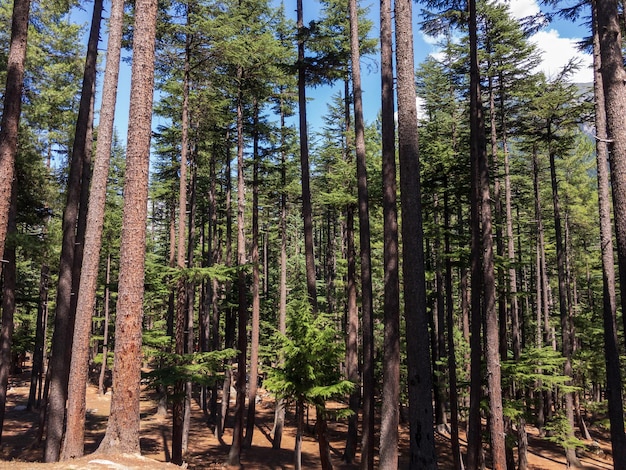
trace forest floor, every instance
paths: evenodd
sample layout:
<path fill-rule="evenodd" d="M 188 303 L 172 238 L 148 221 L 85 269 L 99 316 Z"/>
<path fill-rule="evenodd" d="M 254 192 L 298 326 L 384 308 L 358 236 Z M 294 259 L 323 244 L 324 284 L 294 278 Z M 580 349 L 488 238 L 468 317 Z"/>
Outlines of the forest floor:
<path fill-rule="evenodd" d="M 11 378 L 0 450 L 0 470 L 73 469 L 97 470 L 176 469 L 174 465 L 168 464 L 171 439 L 171 419 L 156 416 L 156 403 L 149 391 L 142 391 L 140 440 L 142 456 L 128 455 L 90 455 L 74 461 L 54 464 L 41 464 L 43 449 L 34 444 L 39 413 L 25 411 L 28 396 L 30 372 L 26 368 L 23 374 Z M 273 450 L 270 434 L 273 423 L 274 403 L 270 395 L 260 390 L 261 401 L 257 405 L 257 420 L 252 446 L 242 452 L 241 462 L 244 469 L 283 470 L 293 469 L 293 453 L 295 434 L 293 410 L 288 410 L 281 451 Z M 215 436 L 198 404 L 194 400 L 192 408 L 192 417 L 187 468 L 195 470 L 223 469 L 231 440 L 231 428 L 228 427 L 221 443 Z M 89 385 L 87 395 L 86 454 L 93 452 L 104 435 L 110 404 L 110 393 L 100 397 L 95 386 Z M 529 440 L 529 468 L 536 470 L 553 470 L 566 468 L 564 453 L 559 446 L 539 437 L 536 427 L 528 426 Z M 585 469 L 612 469 L 610 439 L 607 431 L 591 425 L 589 430 L 596 444 L 587 443 L 594 451 L 581 451 L 581 461 Z M 333 467 L 338 470 L 357 470 L 359 465 L 342 463 L 341 458 L 347 427 L 345 421 L 329 422 Z M 314 416 L 312 412 L 309 416 L 311 425 L 302 442 L 302 468 L 308 470 L 321 470 L 318 445 L 313 432 Z M 435 434 L 440 469 L 452 468 L 449 435 Z M 400 426 L 400 468 L 407 468 L 406 459 L 408 452 L 408 430 L 406 426 Z M 464 453 L 465 435 L 461 432 Z"/>

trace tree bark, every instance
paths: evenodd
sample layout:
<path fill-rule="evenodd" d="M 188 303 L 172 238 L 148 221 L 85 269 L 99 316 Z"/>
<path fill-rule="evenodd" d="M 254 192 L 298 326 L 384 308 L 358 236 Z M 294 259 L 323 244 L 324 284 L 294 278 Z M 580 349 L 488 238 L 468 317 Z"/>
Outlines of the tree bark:
<path fill-rule="evenodd" d="M 144 283 L 149 158 L 150 152 L 151 123 L 154 80 L 154 62 L 157 4 L 156 0 L 137 0 L 135 6 L 135 19 L 131 78 L 130 117 L 127 142 L 124 202 L 120 256 L 119 284 L 116 323 L 116 333 L 111 410 L 104 438 L 97 451 L 139 453 L 140 385 L 142 353 L 141 348 L 142 319 Z"/>
<path fill-rule="evenodd" d="M 600 41 L 597 19 L 597 2 L 592 2 L 592 10 L 594 22 L 593 39 L 595 110 L 597 173 L 598 185 L 598 197 L 603 276 L 603 314 L 604 336 L 607 382 L 606 394 L 608 402 L 614 470 L 626 470 L 626 435 L 624 430 L 623 403 L 623 396 L 616 317 L 617 308 L 615 286 L 614 256 L 611 224 L 608 165 L 609 152 L 607 135 L 605 101 L 604 89 L 601 72 Z"/>
<path fill-rule="evenodd" d="M 62 455 L 63 460 L 82 456 L 84 451 L 85 397 L 85 386 L 88 374 L 88 353 L 92 315 L 95 302 L 106 199 L 106 192 L 113 135 L 113 128 L 119 68 L 123 20 L 123 2 L 117 1 L 112 3 L 109 26 L 109 34 L 102 104 L 100 113 L 99 134 L 97 142 L 93 181 L 89 198 L 88 218 L 86 227 L 83 262 L 77 305 L 69 379 L 66 433 Z M 106 369 L 106 336 L 105 338 L 102 369 Z M 110 272 L 110 255 L 107 266 L 107 277 Z M 102 9 L 102 1 L 97 1 L 97 7 Z M 108 304 L 104 309 L 108 311 Z"/>
<path fill-rule="evenodd" d="M 78 247 L 85 232 L 78 238 L 76 227 L 79 221 L 79 210 L 85 215 L 86 207 L 79 207 L 83 185 L 89 183 L 83 179 L 85 162 L 90 161 L 91 149 L 91 131 L 93 123 L 93 102 L 97 69 L 97 50 L 102 12 L 102 0 L 94 1 L 94 7 L 87 51 L 76 130 L 72 151 L 67 190 L 67 200 L 63 215 L 63 231 L 58 280 L 54 329 L 50 362 L 51 372 L 50 392 L 48 404 L 47 433 L 44 459 L 47 463 L 59 460 L 63 433 L 70 368 L 75 317 L 74 303 L 72 297 L 78 296 L 78 269 L 74 269 L 77 262 L 82 262 L 82 245 Z M 80 402 L 72 405 L 80 407 Z M 84 223 L 79 223 L 81 230 Z"/>
<path fill-rule="evenodd" d="M 246 448 L 251 446 L 255 426 L 256 404 L 256 399 L 258 384 L 258 367 L 260 320 L 260 278 L 259 255 L 259 167 L 260 163 L 259 148 L 259 114 L 258 103 L 255 102 L 254 108 L 253 141 L 253 178 L 252 211 L 252 244 L 251 248 L 252 278 L 252 305 L 250 359 L 250 366 L 248 390 L 248 403 L 245 438 L 243 444 Z"/>
<path fill-rule="evenodd" d="M 104 383 L 107 367 L 108 369 L 108 337 L 109 333 L 110 293 L 110 280 L 111 258 L 110 252 L 107 257 L 107 262 L 105 282 L 104 303 L 104 319 L 103 334 L 102 357 L 102 362 L 99 376 L 98 393 L 101 396 L 105 394 L 105 388 Z"/>
<path fill-rule="evenodd" d="M 414 62 L 411 0 L 396 0 L 395 7 L 398 115 L 398 143 L 400 170 L 404 288 L 409 398 L 410 444 L 410 468 L 424 470 L 437 468 L 434 440 L 432 396 L 432 376 L 429 346 L 428 322 L 426 306 L 425 276 L 418 140 L 416 98 L 414 82 Z"/>
<path fill-rule="evenodd" d="M 3 261 L 7 264 L 3 270 L 2 297 L 2 311 L 0 337 L 0 442 L 1 444 L 4 421 L 9 377 L 12 365 L 12 339 L 14 328 L 14 316 L 16 308 L 16 277 L 17 273 L 16 258 L 16 239 L 10 240 L 17 235 L 16 217 L 17 209 L 17 185 L 13 185 L 12 190 L 10 211 L 9 212 L 7 236 L 9 240 L 5 243 Z"/>
<path fill-rule="evenodd" d="M 11 37 L 6 68 L 7 72 L 2 117 L 0 121 L 0 253 L 4 253 L 5 244 L 7 233 L 12 191 L 15 175 L 15 163 L 18 146 L 18 132 L 21 110 L 27 42 L 30 4 L 30 0 L 14 0 L 11 27 Z M 0 274 L 2 270 L 2 263 L 0 263 Z"/>
<path fill-rule="evenodd" d="M 247 336 L 247 297 L 245 265 L 247 261 L 246 256 L 245 221 L 244 217 L 245 209 L 244 144 L 243 108 L 241 84 L 238 91 L 237 108 L 237 134 L 238 138 L 237 149 L 237 227 L 237 254 L 238 276 L 237 290 L 238 294 L 238 321 L 237 342 L 238 356 L 237 365 L 235 421 L 233 429 L 233 438 L 227 461 L 228 465 L 239 466 L 243 440 L 246 382 Z M 240 81 L 243 76 L 243 72 L 240 68 L 237 75 Z"/>
<path fill-rule="evenodd" d="M 298 57 L 298 86 L 299 120 L 300 150 L 302 196 L 302 214 L 304 226 L 305 252 L 307 287 L 308 294 L 313 314 L 317 314 L 318 308 L 316 282 L 316 275 L 313 234 L 313 221 L 311 200 L 309 158 L 306 101 L 306 78 L 305 47 L 303 35 L 304 24 L 302 0 L 297 0 Z"/>

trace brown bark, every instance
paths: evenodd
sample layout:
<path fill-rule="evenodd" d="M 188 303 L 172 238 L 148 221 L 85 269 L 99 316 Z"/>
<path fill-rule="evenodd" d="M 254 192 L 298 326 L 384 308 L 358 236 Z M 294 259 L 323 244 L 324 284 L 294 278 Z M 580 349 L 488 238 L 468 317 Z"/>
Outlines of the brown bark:
<path fill-rule="evenodd" d="M 105 376 L 108 366 L 108 337 L 109 333 L 110 293 L 110 281 L 111 259 L 111 254 L 109 253 L 107 257 L 107 262 L 105 282 L 104 303 L 104 317 L 103 334 L 102 357 L 102 362 L 100 370 L 98 386 L 98 394 L 102 396 L 105 392 L 104 382 Z"/>
<path fill-rule="evenodd" d="M 448 190 L 444 191 L 444 235 L 445 267 L 446 312 L 447 339 L 448 353 L 447 360 L 449 380 L 450 422 L 450 436 L 453 459 L 453 470 L 462 470 L 463 466 L 459 438 L 459 412 L 456 367 L 457 369 L 454 338 L 454 316 L 451 249 L 450 234 L 450 211 Z M 448 188 L 447 177 L 444 176 L 444 188 Z"/>
<path fill-rule="evenodd" d="M 90 335 L 91 319 L 95 301 L 105 208 L 107 183 L 113 134 L 113 127 L 118 79 L 123 21 L 123 2 L 113 2 L 111 10 L 104 85 L 93 179 L 89 201 L 88 218 L 86 227 L 83 262 L 77 305 L 69 380 L 66 433 L 62 456 L 63 460 L 82 456 L 84 449 L 85 400 L 85 387 L 88 371 L 88 352 Z M 103 369 L 106 368 L 106 336 L 103 351 Z M 110 257 L 106 268 L 108 276 L 110 267 Z M 102 1 L 97 6 L 102 9 Z M 104 309 L 108 311 L 108 304 Z"/>
<path fill-rule="evenodd" d="M 253 178 L 252 211 L 252 244 L 251 248 L 252 278 L 252 309 L 249 376 L 248 393 L 248 403 L 245 438 L 243 443 L 243 447 L 251 447 L 255 424 L 256 399 L 258 383 L 258 367 L 260 320 L 260 279 L 259 256 L 259 162 L 259 114 L 258 103 L 254 102 L 253 149 Z"/>
<path fill-rule="evenodd" d="M 177 249 L 176 264 L 178 269 L 182 271 L 185 267 L 186 261 L 187 188 L 187 173 L 189 140 L 188 135 L 189 127 L 188 123 L 189 109 L 189 35 L 187 34 L 185 51 L 181 121 L 181 154 L 179 170 L 178 228 L 177 233 Z M 172 463 L 182 465 L 183 451 L 183 428 L 185 408 L 184 392 L 185 384 L 181 379 L 175 386 L 176 396 L 172 408 L 173 417 L 172 422 Z M 186 323 L 187 289 L 185 277 L 182 273 L 178 282 L 175 313 L 175 353 L 182 356 L 185 351 L 184 339 Z"/>
<path fill-rule="evenodd" d="M 9 238 L 4 248 L 3 261 L 6 265 L 3 270 L 2 297 L 2 309 L 0 339 L 0 444 L 2 436 L 6 404 L 8 381 L 12 366 L 12 339 L 14 328 L 14 316 L 16 308 L 16 300 L 15 296 L 17 268 L 16 263 L 16 240 L 9 239 L 17 235 L 16 219 L 17 207 L 17 185 L 13 185 L 12 190 L 10 211 L 9 212 L 7 236 Z"/>
<path fill-rule="evenodd" d="M 27 410 L 30 410 L 39 408 L 41 400 L 44 357 L 46 339 L 45 334 L 47 320 L 48 308 L 49 276 L 49 266 L 44 262 L 41 268 L 39 290 L 39 300 L 37 310 L 36 330 L 33 357 L 33 363 L 31 373 L 31 382 Z"/>
<path fill-rule="evenodd" d="M 18 145 L 18 130 L 20 118 L 27 44 L 28 27 L 30 6 L 30 0 L 14 0 L 11 29 L 11 37 L 6 67 L 7 74 L 2 115 L 0 122 L 0 253 L 4 253 L 5 243 L 7 234 L 12 190 L 15 176 L 15 163 Z M 0 274 L 2 269 L 2 263 L 0 263 Z"/>
<path fill-rule="evenodd" d="M 237 253 L 238 279 L 237 283 L 238 301 L 237 346 L 238 351 L 237 368 L 235 416 L 233 430 L 233 438 L 227 461 L 228 465 L 239 466 L 243 440 L 246 382 L 247 336 L 247 295 L 245 266 L 247 261 L 246 256 L 245 221 L 244 217 L 245 209 L 244 143 L 244 136 L 242 91 L 240 86 L 238 91 L 237 108 L 237 231 Z M 240 80 L 244 77 L 241 68 L 237 74 Z"/>
<path fill-rule="evenodd" d="M 85 162 L 90 162 L 91 148 L 91 131 L 93 123 L 93 97 L 95 90 L 97 59 L 97 50 L 102 12 L 102 0 L 95 1 L 86 57 L 79 109 L 71 158 L 67 191 L 67 200 L 63 215 L 62 227 L 63 231 L 56 302 L 55 321 L 50 362 L 51 372 L 50 392 L 48 404 L 47 432 L 44 458 L 46 462 L 59 461 L 66 408 L 75 316 L 75 304 L 73 300 L 78 294 L 78 269 L 75 269 L 75 263 L 82 262 L 82 242 L 84 222 L 79 220 L 79 211 L 83 212 L 82 217 L 84 221 L 86 207 L 79 207 L 84 184 L 89 184 L 83 179 Z M 77 223 L 81 231 L 81 236 L 77 236 Z M 81 406 L 78 402 L 74 406 Z"/>
<path fill-rule="evenodd" d="M 434 440 L 432 396 L 432 376 L 429 347 L 428 322 L 426 306 L 425 277 L 419 157 L 418 143 L 416 97 L 414 82 L 414 62 L 411 0 L 396 0 L 395 7 L 398 116 L 398 143 L 400 170 L 404 288 L 409 399 L 410 447 L 410 468 L 424 470 L 437 468 Z"/>
<path fill-rule="evenodd" d="M 506 464 L 499 350 L 498 314 L 496 310 L 496 300 L 492 222 L 488 164 L 487 160 L 484 117 L 481 100 L 477 42 L 477 17 L 475 0 L 470 0 L 469 5 L 470 78 L 470 139 L 474 204 L 478 206 L 473 211 L 473 230 L 474 245 L 472 251 L 472 256 L 480 256 L 479 260 L 472 260 L 477 264 L 482 263 L 482 279 L 483 309 L 485 317 L 485 349 L 486 375 L 490 410 L 488 421 L 490 429 L 493 470 L 504 470 Z M 478 354 L 474 349 L 478 346 L 475 341 L 472 345 L 472 354 Z M 479 424 L 473 426 L 473 433 L 478 432 Z M 472 379 L 472 388 L 480 386 Z M 479 289 L 473 289 L 473 296 L 479 293 Z M 472 368 L 478 366 L 477 362 L 472 361 Z M 477 393 L 473 402 L 474 407 L 478 406 L 476 402 Z M 477 319 L 478 315 L 473 315 L 473 322 Z M 470 464 L 468 460 L 468 466 L 475 465 L 476 461 Z M 480 253 L 475 247 L 480 246 Z M 473 275 L 479 270 L 475 269 Z"/>
<path fill-rule="evenodd" d="M 142 355 L 141 344 L 145 259 L 148 184 L 153 89 L 154 85 L 154 58 L 157 4 L 156 0 L 137 0 L 135 7 L 135 22 L 131 79 L 130 117 L 127 142 L 123 216 L 122 227 L 118 299 L 116 321 L 116 334 L 111 409 L 105 436 L 98 449 L 99 452 L 122 452 L 139 453 L 140 384 Z"/>
<path fill-rule="evenodd" d="M 562 353 L 565 359 L 563 374 L 569 378 L 566 384 L 571 386 L 573 379 L 572 357 L 573 349 L 573 341 L 569 314 L 568 289 L 566 274 L 565 246 L 562 231 L 561 209 L 559 195 L 555 161 L 556 157 L 556 151 L 553 147 L 551 129 L 548 124 L 549 157 L 554 214 L 556 252 L 557 258 L 559 307 L 562 341 Z M 573 438 L 574 416 L 574 392 L 569 392 L 565 394 L 565 413 L 571 428 L 570 433 Z M 565 450 L 568 466 L 579 467 L 582 465 L 576 456 L 575 448 L 567 448 Z"/>
<path fill-rule="evenodd" d="M 622 286 L 626 277 L 626 97 L 624 93 L 626 74 L 623 66 L 622 43 L 622 36 L 619 22 L 618 5 L 617 0 L 597 0 L 597 23 L 598 27 L 601 65 L 600 70 L 602 78 L 606 116 L 606 126 L 613 199 L 613 207 L 618 258 L 619 276 Z M 626 289 L 622 288 L 621 293 L 622 311 L 626 305 Z M 626 316 L 624 316 L 624 327 L 626 330 Z"/>
<path fill-rule="evenodd" d="M 286 332 L 287 281 L 287 195 L 285 190 L 286 186 L 286 162 L 285 139 L 285 116 L 282 104 L 282 94 L 281 97 L 280 115 L 281 131 L 281 186 L 283 189 L 280 196 L 280 237 L 281 241 L 280 256 L 279 300 L 278 325 L 278 330 L 283 336 Z M 285 399 L 279 398 L 276 403 L 275 417 L 274 424 L 271 434 L 273 438 L 273 449 L 280 449 L 281 445 L 285 418 Z"/>
<path fill-rule="evenodd" d="M 600 41 L 597 22 L 597 2 L 592 2 L 592 9 L 593 16 L 594 62 L 595 122 L 596 128 L 596 149 L 601 250 L 602 254 L 603 282 L 603 318 L 607 384 L 606 392 L 608 402 L 613 461 L 615 470 L 626 470 L 626 437 L 624 429 L 623 404 L 623 395 L 616 322 L 617 302 L 615 288 L 614 256 L 611 224 L 608 165 L 609 149 L 608 150 L 604 89 L 601 72 Z"/>
<path fill-rule="evenodd" d="M 310 183 L 309 154 L 306 106 L 306 66 L 304 61 L 305 57 L 305 46 L 302 34 L 304 26 L 302 0 L 297 0 L 298 53 L 298 86 L 299 120 L 300 150 L 302 196 L 302 214 L 304 226 L 305 256 L 306 268 L 307 290 L 313 313 L 316 314 L 318 310 L 313 232 L 313 222 L 311 198 Z"/>

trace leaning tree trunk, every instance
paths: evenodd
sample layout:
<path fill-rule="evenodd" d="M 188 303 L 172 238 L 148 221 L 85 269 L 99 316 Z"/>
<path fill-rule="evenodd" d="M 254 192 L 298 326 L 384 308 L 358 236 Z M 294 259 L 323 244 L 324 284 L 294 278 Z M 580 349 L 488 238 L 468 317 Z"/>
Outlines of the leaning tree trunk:
<path fill-rule="evenodd" d="M 0 121 L 0 253 L 4 253 L 5 242 L 7 233 L 12 191 L 15 175 L 15 163 L 18 145 L 18 129 L 20 119 L 25 66 L 30 5 L 30 0 L 14 0 L 11 29 L 11 38 L 6 67 L 6 84 L 2 117 Z M 3 268 L 0 263 L 0 275 Z"/>
<path fill-rule="evenodd" d="M 429 347 L 428 318 L 426 308 L 425 278 L 419 156 L 418 143 L 416 97 L 414 82 L 414 62 L 411 0 L 396 0 L 395 7 L 398 110 L 398 148 L 399 152 L 402 222 L 404 289 L 405 306 L 408 380 L 409 388 L 410 468 L 424 470 L 437 468 L 434 440 L 432 394 L 432 376 Z"/>
<path fill-rule="evenodd" d="M 62 456 L 63 460 L 82 456 L 84 451 L 85 398 L 88 369 L 88 355 L 91 319 L 95 302 L 106 199 L 107 182 L 113 135 L 113 127 L 118 80 L 123 21 L 123 1 L 112 2 L 104 86 L 92 186 L 89 198 L 88 220 L 86 226 L 83 262 L 77 305 L 72 354 L 70 367 L 66 432 Z M 103 350 L 103 361 L 102 370 L 106 369 L 106 335 Z M 110 255 L 107 264 L 107 293 L 110 268 Z M 108 327 L 108 314 L 105 323 Z M 108 304 L 104 309 L 108 313 Z M 103 2 L 99 2 L 100 9 Z"/>
<path fill-rule="evenodd" d="M 607 139 L 606 116 L 604 93 L 601 71 L 600 42 L 597 21 L 597 2 L 592 2 L 592 8 L 594 23 L 593 35 L 594 43 L 594 83 L 595 99 L 596 149 L 598 189 L 598 197 L 603 275 L 603 316 L 607 385 L 606 391 L 608 402 L 614 470 L 626 470 L 626 437 L 624 429 L 623 404 L 623 394 L 617 334 L 616 315 L 617 308 L 615 286 L 614 256 L 612 236 L 610 208 L 609 178 L 607 165 L 609 153 Z"/>
<path fill-rule="evenodd" d="M 137 0 L 135 4 L 135 15 L 130 106 L 129 114 L 132 118 L 129 123 L 124 192 L 125 197 L 123 213 L 120 258 L 119 287 L 116 320 L 116 334 L 111 409 L 104 439 L 98 448 L 99 452 L 116 452 L 139 453 L 140 404 L 142 310 L 144 285 L 147 207 L 148 191 L 148 174 L 150 146 L 153 90 L 157 4 L 156 0 Z"/>
<path fill-rule="evenodd" d="M 97 69 L 97 50 L 102 12 L 102 1 L 98 0 L 94 6 L 83 79 L 74 143 L 72 150 L 67 191 L 67 200 L 63 215 L 62 227 L 63 231 L 58 280 L 55 317 L 50 364 L 51 372 L 50 390 L 48 402 L 47 432 L 44 458 L 47 463 L 59 460 L 63 433 L 71 358 L 74 326 L 74 316 L 72 297 L 78 295 L 78 287 L 75 283 L 74 267 L 77 241 L 76 227 L 80 211 L 86 211 L 87 207 L 79 207 L 82 188 L 83 166 L 90 157 L 92 143 L 87 141 L 91 135 L 93 112 L 93 99 Z"/>

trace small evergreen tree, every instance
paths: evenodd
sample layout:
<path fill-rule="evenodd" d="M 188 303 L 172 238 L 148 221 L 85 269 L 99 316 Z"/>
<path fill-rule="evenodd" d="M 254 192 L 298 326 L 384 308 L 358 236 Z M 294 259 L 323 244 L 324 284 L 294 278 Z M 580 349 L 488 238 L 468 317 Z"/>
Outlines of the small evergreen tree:
<path fill-rule="evenodd" d="M 328 400 L 334 397 L 341 397 L 351 392 L 355 384 L 342 378 L 339 366 L 344 356 L 343 344 L 332 320 L 324 314 L 313 315 L 307 298 L 290 301 L 288 309 L 287 335 L 276 334 L 283 360 L 281 365 L 269 371 L 265 386 L 279 398 L 296 403 L 297 431 L 295 449 L 295 469 L 301 469 L 301 446 L 303 431 L 304 405 L 315 405 L 317 416 L 316 427 L 322 462 L 330 462 L 328 441 L 326 435 L 326 419 L 328 412 L 325 405 Z M 349 413 L 349 409 L 339 411 Z"/>

